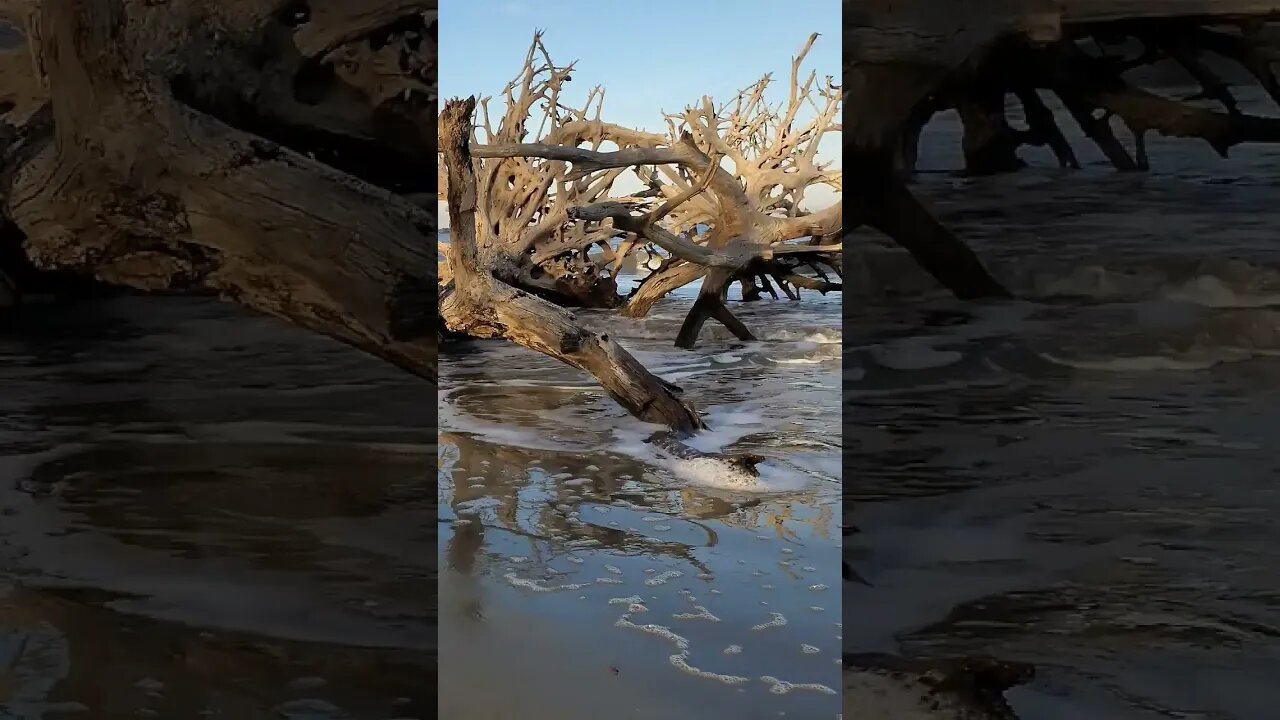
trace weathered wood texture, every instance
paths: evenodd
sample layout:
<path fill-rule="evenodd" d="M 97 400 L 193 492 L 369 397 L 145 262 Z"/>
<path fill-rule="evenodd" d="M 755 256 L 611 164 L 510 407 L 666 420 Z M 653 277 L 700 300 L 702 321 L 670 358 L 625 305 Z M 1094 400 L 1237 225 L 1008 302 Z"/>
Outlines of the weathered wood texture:
<path fill-rule="evenodd" d="M 942 109 L 957 108 L 964 127 L 963 152 L 969 174 L 1012 172 L 1026 165 L 1016 153 L 1021 145 L 1048 145 L 1064 168 L 1080 165 L 1055 117 L 1038 93 L 1042 90 L 1056 94 L 1071 117 L 1119 171 L 1147 170 L 1146 134 L 1204 140 L 1223 157 L 1240 142 L 1280 142 L 1280 120 L 1244 113 L 1226 85 L 1201 58 L 1211 53 L 1241 65 L 1279 105 L 1280 85 L 1273 68 L 1280 54 L 1258 31 L 1263 21 L 1280 18 L 1280 2 L 1163 0 L 1136 2 L 1089 0 L 969 0 L 942 5 L 924 0 L 846 2 L 847 44 L 845 67 L 851 147 L 861 163 L 853 172 L 858 220 L 890 235 L 957 296 L 969 298 L 1008 295 L 963 243 L 935 221 L 901 184 L 911 175 L 920 129 L 930 116 Z M 1127 71 L 1165 58 L 1175 62 L 1203 89 L 1199 97 L 1221 103 L 1223 112 L 1142 90 L 1124 76 Z M 1014 129 L 1006 116 L 1006 102 L 1011 95 L 1022 103 L 1028 129 Z M 1133 152 L 1115 133 L 1113 117 L 1133 136 Z M 1139 55 L 1129 56 L 1120 39 L 1141 44 Z"/>
<path fill-rule="evenodd" d="M 744 340 L 754 337 L 724 304 L 730 283 L 771 276 L 793 297 L 793 286 L 835 292 L 841 284 L 829 281 L 822 266 L 839 275 L 841 208 L 838 202 L 813 213 L 803 206 L 806 189 L 819 185 L 840 189 L 842 172 L 817 156 L 823 138 L 839 131 L 840 90 L 834 79 L 803 71 L 804 58 L 819 37 L 815 32 L 792 60 L 785 103 L 778 109 L 765 100 L 771 77 L 766 75 L 724 104 L 706 98 L 666 117 L 667 133 L 640 132 L 601 120 L 603 89 L 593 88 L 582 108 L 565 107 L 561 99 L 573 66 L 557 67 L 536 34 L 521 72 L 504 91 L 505 112 L 494 123 L 483 100 L 471 153 L 477 160 L 479 224 L 493 231 L 478 238 L 477 252 L 500 280 L 564 306 L 615 307 L 624 304 L 613 278 L 635 250 L 661 260 L 620 309 L 626 315 L 641 316 L 670 291 L 704 277 L 701 294 L 676 340 L 680 347 L 692 347 L 706 318 L 715 318 Z M 623 194 L 614 184 L 631 171 L 648 187 Z M 618 147 L 612 152 L 601 151 L 606 142 Z"/>
<path fill-rule="evenodd" d="M 476 222 L 479 191 L 471 154 L 472 118 L 476 105 L 475 98 L 448 101 L 439 121 L 440 147 L 448 174 L 448 204 L 452 234 L 448 250 L 453 278 L 441 299 L 440 312 L 449 330 L 479 337 L 500 337 L 545 354 L 592 374 L 613 398 L 640 419 L 667 426 L 683 434 L 703 427 L 697 412 L 677 396 L 678 388 L 650 373 L 606 333 L 595 332 L 578 323 L 570 312 L 516 287 L 498 277 L 509 263 L 502 246 L 495 246 L 491 224 Z"/>
<path fill-rule="evenodd" d="M 1022 165 L 1015 152 L 1020 144 L 1049 144 L 1065 168 L 1079 164 L 1039 91 L 1056 93 L 1069 114 L 1118 170 L 1146 169 L 1145 136 L 1148 132 L 1206 141 L 1222 155 L 1241 142 L 1280 142 L 1280 120 L 1247 114 L 1201 57 L 1210 53 L 1240 64 L 1280 107 L 1280 85 L 1273 70 L 1280 53 L 1262 37 L 1260 22 L 1280 19 L 1280 3 L 1247 0 L 966 0 L 867 0 L 845 3 L 846 38 L 845 74 L 852 182 L 848 202 L 855 221 L 882 231 L 907 249 L 923 268 L 962 299 L 1008 295 L 970 250 L 931 216 L 906 187 L 921 126 L 938 110 L 956 107 L 965 126 L 964 151 L 970 172 L 1011 172 Z M 863 718 L 959 718 L 1014 720 L 1015 714 L 1002 695 L 1006 689 L 1031 677 L 1030 667 L 984 660 L 910 661 L 874 655 L 845 655 L 845 716 Z M 1162 59 L 1174 60 L 1202 90 L 1198 98 L 1221 104 L 1222 112 L 1139 89 L 1123 75 L 1127 71 Z M 1029 129 L 1013 131 L 1004 115 L 1007 96 L 1014 95 L 1024 108 Z M 1113 117 L 1133 134 L 1135 152 L 1131 154 L 1112 128 Z M 1137 57 L 1118 48 L 1121 39 L 1138 41 L 1143 47 Z"/>
<path fill-rule="evenodd" d="M 442 243 L 440 311 L 446 330 L 481 338 L 500 337 L 542 353 L 592 374 L 615 400 L 638 418 L 676 430 L 664 447 L 703 426 L 697 412 L 679 397 L 680 389 L 649 372 L 609 334 L 581 324 L 565 306 L 616 307 L 618 298 L 613 278 L 633 251 L 643 246 L 647 261 L 662 258 L 628 303 L 627 312 L 642 314 L 667 292 L 704 277 L 702 289 L 675 341 L 679 347 L 692 348 L 706 319 L 717 319 L 743 340 L 754 336 L 724 303 L 729 284 L 771 274 L 786 288 L 841 290 L 818 266 L 819 262 L 840 275 L 843 208 L 838 202 L 813 213 L 803 206 L 805 190 L 818 184 L 840 189 L 842 172 L 817 156 L 823 135 L 839 132 L 840 91 L 835 79 L 802 72 L 802 61 L 819 35 L 812 34 L 792 62 L 786 103 L 780 109 L 766 101 L 767 75 L 719 107 L 708 97 L 667 118 L 667 134 L 641 132 L 602 120 L 603 89 L 593 88 L 581 108 L 564 105 L 562 93 L 574 70 L 554 63 L 536 32 L 521 71 L 503 92 L 503 113 L 495 123 L 485 100 L 450 100 L 440 118 L 441 183 L 449 207 L 451 236 Z M 647 187 L 622 194 L 614 185 L 629 170 Z M 752 459 L 702 456 L 751 472 Z M 801 267 L 813 268 L 817 277 L 804 275 Z"/>
<path fill-rule="evenodd" d="M 208 286 L 247 306 L 352 344 L 432 381 L 435 377 L 436 264 L 431 258 L 435 210 L 412 203 L 406 193 L 429 188 L 435 119 L 435 1 L 380 0 L 355 6 L 337 0 L 250 2 L 243 0 L 156 3 L 127 0 L 43 0 L 4 8 L 25 32 L 26 46 L 3 57 L 0 80 L 10 108 L 0 188 L 4 214 L 25 236 L 25 251 L 38 266 L 79 270 L 111 282 L 148 290 Z"/>

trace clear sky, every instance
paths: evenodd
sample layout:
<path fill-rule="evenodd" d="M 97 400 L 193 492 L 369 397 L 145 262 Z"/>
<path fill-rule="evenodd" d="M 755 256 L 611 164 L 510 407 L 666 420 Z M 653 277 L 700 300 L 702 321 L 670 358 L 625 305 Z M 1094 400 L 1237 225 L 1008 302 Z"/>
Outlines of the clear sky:
<path fill-rule="evenodd" d="M 543 42 L 557 64 L 577 63 L 567 102 L 577 105 L 593 85 L 605 86 L 604 119 L 621 125 L 664 133 L 663 112 L 677 112 L 706 95 L 723 102 L 767 72 L 774 74 L 773 101 L 785 100 L 791 58 L 813 31 L 821 34 L 805 61 L 805 69 L 817 70 L 819 79 L 828 74 L 840 80 L 841 0 L 650 0 L 634 3 L 606 0 L 443 0 L 439 18 L 439 80 L 441 101 L 455 97 L 497 95 L 520 69 L 535 29 L 544 30 Z M 814 205 L 823 205 L 826 193 L 813 191 Z M 836 141 L 828 159 L 835 159 L 839 147 Z M 499 107 L 491 106 L 491 115 L 501 115 Z"/>

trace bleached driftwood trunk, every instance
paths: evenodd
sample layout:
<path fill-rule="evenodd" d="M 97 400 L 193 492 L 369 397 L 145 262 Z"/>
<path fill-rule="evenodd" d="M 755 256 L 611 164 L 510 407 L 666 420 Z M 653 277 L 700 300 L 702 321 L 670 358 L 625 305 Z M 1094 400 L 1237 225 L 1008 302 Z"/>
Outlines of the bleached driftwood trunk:
<path fill-rule="evenodd" d="M 435 112 L 435 0 L 372 0 L 358 5 L 337 0 L 254 2 L 243 0 L 148 2 L 129 0 L 4 0 L 0 17 L 25 33 L 25 45 L 0 57 L 0 93 L 8 109 L 0 159 L 0 210 L 22 234 L 26 253 L 38 266 L 78 270 L 110 282 L 142 289 L 210 287 L 237 301 L 353 345 L 435 381 L 436 264 L 430 257 L 435 226 L 434 211 L 411 201 L 412 194 L 429 192 Z"/>
<path fill-rule="evenodd" d="M 817 36 L 812 36 L 793 62 L 788 109 L 779 116 L 763 102 L 767 77 L 739 95 L 729 110 L 715 108 L 709 98 L 669 119 L 669 135 L 641 132 L 604 122 L 599 115 L 603 90 L 593 89 L 582 109 L 565 106 L 560 95 L 573 67 L 557 67 L 536 34 L 521 72 L 505 91 L 506 110 L 497 125 L 490 120 L 487 105 L 473 99 L 449 101 L 440 120 L 441 186 L 447 189 L 451 237 L 441 244 L 441 315 L 447 330 L 478 337 L 500 337 L 548 355 L 592 374 L 614 399 L 639 418 L 671 427 L 677 435 L 652 438 L 678 454 L 693 453 L 677 438 L 703 426 L 696 412 L 678 396 L 679 389 L 648 372 L 608 334 L 587 329 L 564 306 L 613 307 L 619 299 L 612 278 L 637 245 L 667 256 L 631 299 L 647 309 L 663 294 L 704 276 L 702 290 L 676 339 L 677 346 L 692 348 L 707 317 L 716 318 L 743 339 L 753 335 L 725 304 L 728 284 L 770 274 L 788 283 L 825 292 L 841 288 L 827 279 L 818 264 L 840 274 L 842 209 L 838 203 L 813 214 L 802 208 L 804 189 L 818 183 L 839 187 L 841 174 L 816 159 L 822 135 L 838 130 L 838 88 L 830 78 L 819 88 L 815 75 L 800 76 L 800 63 Z M 612 191 L 619 177 L 630 169 L 648 184 L 646 191 L 624 195 Z M 797 113 L 814 91 L 824 99 L 811 122 L 796 123 Z M 719 458 L 750 471 L 758 458 Z M 686 231 L 701 226 L 709 229 L 699 238 Z M 804 276 L 801 266 L 814 269 L 819 277 Z"/>
<path fill-rule="evenodd" d="M 724 305 L 729 284 L 735 280 L 765 273 L 783 275 L 804 259 L 828 261 L 832 268 L 839 268 L 840 243 L 786 244 L 786 240 L 801 237 L 822 239 L 837 235 L 843 208 L 837 203 L 821 213 L 789 218 L 773 217 L 757 210 L 737 178 L 700 150 L 688 133 L 670 147 L 634 148 L 607 153 L 543 144 L 479 147 L 476 151 L 479 157 L 536 157 L 572 161 L 575 166 L 610 170 L 638 165 L 677 165 L 700 178 L 653 210 L 635 217 L 631 207 L 611 200 L 567 210 L 569 219 L 588 222 L 612 221 L 612 227 L 658 246 L 705 274 L 700 292 L 676 339 L 677 346 L 691 348 L 705 319 L 715 317 L 742 339 L 754 339 L 749 330 Z M 657 224 L 670 212 L 704 192 L 714 197 L 715 214 L 707 220 L 711 228 L 704 244 L 697 244 L 674 234 Z"/>
<path fill-rule="evenodd" d="M 662 424 L 685 434 L 703 426 L 695 410 L 676 396 L 679 389 L 650 373 L 606 333 L 596 333 L 577 323 L 571 312 L 500 279 L 512 264 L 509 247 L 494 242 L 491 223 L 477 221 L 477 181 L 471 154 L 472 118 L 476 105 L 475 98 L 449 101 L 440 117 L 439 144 L 446 167 L 451 236 L 448 252 L 453 281 L 441 294 L 440 313 L 449 329 L 480 337 L 500 337 L 549 355 L 592 374 L 616 401 L 642 420 Z"/>
<path fill-rule="evenodd" d="M 1011 0 L 863 0 L 845 3 L 846 137 L 853 179 L 849 202 L 854 221 L 882 231 L 908 249 L 920 264 L 962 299 L 1008 295 L 970 250 L 936 221 L 907 189 L 921 127 L 938 110 L 956 107 L 965 125 L 964 150 L 968 171 L 979 174 L 1017 170 L 1022 164 L 1016 149 L 1025 144 L 1050 146 L 1063 168 L 1080 165 L 1039 91 L 1055 92 L 1075 122 L 1118 170 L 1138 170 L 1148 166 L 1143 140 L 1147 132 L 1203 140 L 1223 156 L 1238 143 L 1280 141 L 1280 120 L 1244 114 L 1228 88 L 1202 60 L 1209 53 L 1240 64 L 1278 105 L 1280 86 L 1276 79 L 1278 32 L 1267 39 L 1264 22 L 1280 20 L 1280 2 L 1271 0 Z M 890 718 L 1016 720 L 1003 692 L 1033 676 L 1032 667 L 980 658 L 910 660 L 865 653 L 844 654 L 844 716 L 877 720 Z M 1122 77 L 1125 71 L 1164 59 L 1175 61 L 1202 90 L 1199 97 L 1223 105 L 1219 111 L 1145 91 Z M 1011 94 L 1022 104 L 1028 125 L 1024 131 L 1011 128 L 1005 115 L 1005 102 Z M 846 593 L 875 593 L 871 588 L 846 565 Z M 1113 131 L 1114 116 L 1135 136 L 1131 154 Z M 1117 49 L 1121 39 L 1137 40 L 1142 49 L 1132 57 Z M 857 432 L 856 415 L 846 412 L 846 432 Z M 846 528 L 852 518 L 851 505 L 846 505 Z M 1107 51 L 1086 51 L 1096 43 Z"/>
<path fill-rule="evenodd" d="M 793 298 L 792 286 L 827 292 L 841 289 L 822 268 L 840 275 L 841 206 L 837 203 L 815 213 L 803 208 L 805 190 L 818 184 L 839 188 L 842 174 L 816 158 L 821 140 L 840 130 L 838 85 L 801 72 L 804 58 L 817 38 L 815 33 L 792 61 L 788 102 L 778 111 L 765 102 L 768 75 L 719 108 L 708 98 L 669 117 L 667 135 L 632 130 L 601 120 L 603 89 L 592 89 L 583 108 L 566 107 L 561 95 L 574 69 L 555 65 L 536 35 L 519 75 L 504 92 L 506 110 L 498 123 L 491 123 L 486 102 L 476 121 L 481 131 L 472 146 L 478 180 L 477 215 L 489 236 L 479 238 L 481 255 L 495 254 L 491 266 L 496 278 L 563 306 L 616 307 L 622 304 L 613 280 L 632 251 L 642 247 L 661 262 L 621 307 L 624 315 L 643 316 L 667 293 L 704 277 L 702 291 L 677 338 L 677 346 L 692 347 L 706 318 L 716 318 L 743 340 L 754 337 L 724 304 L 728 288 L 734 280 L 751 284 L 771 276 Z M 642 192 L 622 194 L 613 188 L 628 170 L 648 184 Z M 815 109 L 812 119 L 799 115 L 808 103 Z M 618 148 L 608 153 L 601 149 L 606 142 Z"/>
<path fill-rule="evenodd" d="M 1079 168 L 1079 161 L 1040 92 L 1053 92 L 1079 127 L 1118 171 L 1147 170 L 1146 136 L 1152 132 L 1173 137 L 1202 139 L 1223 157 L 1240 142 L 1280 142 L 1280 120 L 1243 113 L 1231 90 L 1204 59 L 1210 55 L 1236 64 L 1248 72 L 1271 98 L 1280 104 L 1280 85 L 1274 68 L 1280 57 L 1280 33 L 1265 22 L 1280 19 L 1280 3 L 1257 0 L 1120 2 L 1115 0 L 970 0 L 942 5 L 921 0 L 851 3 L 847 18 L 846 82 L 850 89 L 851 143 L 855 159 L 852 199 L 856 222 L 880 229 L 908 249 L 924 268 L 962 299 L 1008 295 L 968 248 L 933 219 L 902 183 L 912 172 L 920 128 L 934 112 L 957 108 L 964 127 L 963 151 L 968 174 L 1012 172 L 1026 165 L 1016 153 L 1022 145 L 1049 146 L 1062 167 Z M 1194 98 L 1177 100 L 1137 87 L 1124 73 L 1159 61 L 1175 62 L 1202 91 Z M 1028 128 L 1012 128 L 1005 111 L 1010 96 L 1021 104 Z M 1113 118 L 1132 135 L 1132 150 L 1116 135 Z M 1209 100 L 1222 106 L 1221 111 L 1187 101 Z"/>

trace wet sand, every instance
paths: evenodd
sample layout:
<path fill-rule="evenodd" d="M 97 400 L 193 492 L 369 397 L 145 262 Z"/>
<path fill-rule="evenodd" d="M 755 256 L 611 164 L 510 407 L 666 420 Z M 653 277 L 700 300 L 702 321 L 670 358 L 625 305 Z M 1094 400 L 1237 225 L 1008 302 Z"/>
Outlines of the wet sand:
<path fill-rule="evenodd" d="M 1007 177 L 959 180 L 940 171 L 955 166 L 956 128 L 944 122 L 931 129 L 918 190 L 1024 300 L 1015 303 L 965 304 L 949 299 L 874 238 L 863 238 L 866 263 L 895 271 L 889 284 L 867 286 L 852 311 L 845 370 L 848 520 L 862 531 L 850 537 L 846 558 L 870 585 L 846 584 L 846 651 L 882 651 L 923 658 L 988 654 L 1037 666 L 1036 680 L 1007 694 L 1023 720 L 1169 718 L 1249 719 L 1275 716 L 1274 678 L 1280 673 L 1280 583 L 1277 578 L 1280 419 L 1280 214 L 1274 201 L 1280 155 L 1274 147 L 1241 146 L 1224 162 L 1199 145 L 1163 140 L 1151 142 L 1152 174 L 1121 176 L 1095 164 L 1075 174 L 1042 167 Z"/>
<path fill-rule="evenodd" d="M 318 718 L 425 717 L 434 716 L 435 644 L 433 497 L 426 485 L 434 446 L 421 384 L 344 347 L 210 299 L 121 298 L 97 304 L 35 306 L 5 317 L 0 340 L 0 667 L 0 717 L 133 717 Z"/>
<path fill-rule="evenodd" d="M 744 320 L 761 334 L 762 342 L 742 345 L 709 326 L 699 351 L 689 353 L 669 346 L 687 305 L 676 299 L 645 320 L 611 326 L 610 331 L 659 374 L 681 385 L 713 429 L 699 440 L 703 448 L 764 454 L 763 483 L 727 477 L 721 468 L 684 465 L 642 442 L 655 428 L 638 424 L 579 373 L 530 352 L 499 343 L 472 343 L 443 358 L 439 494 L 441 509 L 441 653 L 457 662 L 441 668 L 442 706 L 459 717 L 584 718 L 834 718 L 839 712 L 839 448 L 835 430 L 839 357 L 838 304 L 761 303 L 744 310 Z"/>

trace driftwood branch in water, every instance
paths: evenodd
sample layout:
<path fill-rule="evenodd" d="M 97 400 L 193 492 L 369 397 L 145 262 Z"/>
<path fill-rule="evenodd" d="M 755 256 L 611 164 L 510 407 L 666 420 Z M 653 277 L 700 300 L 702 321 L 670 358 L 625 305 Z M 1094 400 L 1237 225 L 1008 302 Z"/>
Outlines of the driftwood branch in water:
<path fill-rule="evenodd" d="M 545 354 L 592 374 L 613 398 L 640 419 L 665 425 L 684 434 L 703 427 L 696 410 L 676 396 L 676 387 L 651 374 L 608 334 L 594 332 L 577 323 L 571 312 L 509 284 L 498 277 L 505 262 L 502 252 L 483 252 L 495 238 L 476 234 L 491 232 L 488 225 L 476 222 L 478 187 L 470 150 L 475 99 L 449 100 L 439 119 L 439 146 L 447 168 L 448 204 L 452 234 L 449 246 L 449 258 L 453 276 L 453 290 L 442 300 L 440 311 L 448 329 L 478 337 L 500 337 Z"/>
<path fill-rule="evenodd" d="M 355 12 L 338 2 L 315 2 L 284 13 L 275 4 L 223 0 L 197 4 L 129 3 L 120 0 L 45 0 L 32 5 L 23 48 L 0 57 L 0 80 L 11 129 L 0 180 L 4 216 L 22 232 L 26 254 L 39 266 L 84 272 L 113 283 L 148 290 L 208 287 L 247 306 L 353 345 L 434 382 L 436 371 L 436 263 L 429 257 L 436 216 L 405 197 L 430 186 L 427 163 L 434 126 L 436 1 L 372 0 Z"/>
<path fill-rule="evenodd" d="M 1171 137 L 1203 140 L 1222 156 L 1241 142 L 1280 142 L 1280 119 L 1245 113 L 1228 86 L 1203 59 L 1209 53 L 1240 64 L 1280 106 L 1280 87 L 1273 66 L 1280 59 L 1279 34 L 1266 35 L 1257 29 L 1280 9 L 1266 3 L 1224 2 L 1192 12 L 1175 2 L 1129 3 L 1085 2 L 1063 5 L 1014 0 L 954 3 L 944 10 L 926 0 L 901 0 L 891 3 L 871 3 L 846 14 L 846 36 L 851 42 L 844 75 L 852 97 L 852 143 L 863 167 L 856 171 L 854 197 L 855 221 L 880 229 L 905 247 L 937 279 L 961 298 L 998 297 L 1008 294 L 963 243 L 948 232 L 900 185 L 912 170 L 921 125 L 940 109 L 957 108 L 963 124 L 966 171 L 973 174 L 1015 171 L 1024 165 L 1016 150 L 1022 145 L 1049 145 L 1062 167 L 1079 167 L 1078 159 L 1038 91 L 1050 91 L 1117 170 L 1147 170 L 1146 136 L 1152 132 Z M 1216 99 L 1225 109 L 1218 111 L 1144 90 L 1123 77 L 1124 72 L 1167 58 L 1175 61 L 1202 90 L 1194 98 Z M 1091 53 L 1093 46 L 1115 48 L 1127 39 L 1141 42 L 1142 52 L 1130 59 Z M 1011 128 L 1004 107 L 1010 93 L 1021 101 L 1028 126 L 1025 132 Z M 1133 134 L 1132 152 L 1115 134 L 1118 124 Z"/>
<path fill-rule="evenodd" d="M 479 239 L 484 253 L 494 254 L 494 277 L 563 306 L 615 307 L 623 303 L 613 279 L 629 255 L 640 247 L 665 253 L 655 271 L 643 278 L 621 311 L 628 316 L 642 316 L 669 292 L 702 278 L 702 291 L 676 343 L 691 348 L 706 317 L 717 318 L 741 339 L 753 336 L 724 303 L 729 284 L 765 271 L 792 272 L 797 264 L 780 265 L 775 256 L 784 244 L 807 236 L 840 237 L 840 203 L 812 212 L 803 207 L 805 191 L 821 184 L 839 191 L 843 174 L 818 158 L 820 143 L 842 130 L 838 118 L 841 96 L 834 79 L 803 73 L 803 62 L 818 36 L 813 34 L 793 59 L 786 103 L 776 108 L 766 102 L 768 75 L 719 106 L 707 97 L 668 117 L 666 134 L 641 132 L 602 121 L 603 90 L 595 87 L 581 107 L 568 107 L 561 98 L 573 68 L 556 66 L 536 34 L 521 72 L 503 93 L 507 108 L 498 123 L 490 119 L 486 102 L 480 103 L 471 155 L 478 160 L 477 215 L 493 236 Z M 841 261 L 838 243 L 805 249 L 807 268 L 819 263 L 837 272 Z M 614 187 L 625 172 L 635 174 L 647 188 L 623 196 Z M 606 142 L 618 149 L 602 150 Z"/>

